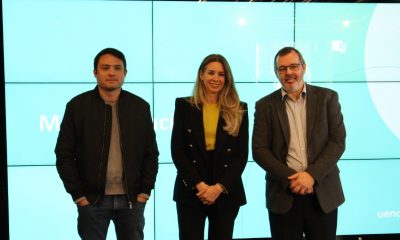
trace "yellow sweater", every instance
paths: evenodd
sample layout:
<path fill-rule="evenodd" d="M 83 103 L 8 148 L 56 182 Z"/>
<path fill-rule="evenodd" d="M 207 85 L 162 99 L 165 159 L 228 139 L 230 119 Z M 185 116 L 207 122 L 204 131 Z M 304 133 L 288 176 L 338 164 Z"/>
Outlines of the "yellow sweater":
<path fill-rule="evenodd" d="M 205 139 L 206 149 L 207 151 L 214 150 L 215 148 L 216 137 L 216 133 L 219 115 L 219 108 L 218 104 L 203 104 L 203 119 L 204 129 Z"/>

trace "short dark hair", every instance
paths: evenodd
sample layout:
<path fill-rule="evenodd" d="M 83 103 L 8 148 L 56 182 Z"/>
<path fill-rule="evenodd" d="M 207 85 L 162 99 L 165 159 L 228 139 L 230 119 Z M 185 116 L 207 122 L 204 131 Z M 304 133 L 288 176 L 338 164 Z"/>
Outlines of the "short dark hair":
<path fill-rule="evenodd" d="M 124 54 L 120 51 L 114 48 L 106 48 L 102 50 L 95 56 L 94 61 L 94 70 L 97 70 L 98 63 L 101 56 L 108 54 L 112 55 L 117 58 L 121 60 L 123 63 L 125 71 L 126 69 L 126 60 Z"/>
<path fill-rule="evenodd" d="M 285 47 L 281 49 L 280 49 L 275 56 L 274 61 L 274 69 L 275 73 L 277 69 L 277 65 L 276 61 L 278 56 L 284 56 L 292 52 L 295 52 L 299 57 L 300 62 L 301 64 L 305 64 L 305 61 L 302 55 L 296 48 L 292 47 Z"/>

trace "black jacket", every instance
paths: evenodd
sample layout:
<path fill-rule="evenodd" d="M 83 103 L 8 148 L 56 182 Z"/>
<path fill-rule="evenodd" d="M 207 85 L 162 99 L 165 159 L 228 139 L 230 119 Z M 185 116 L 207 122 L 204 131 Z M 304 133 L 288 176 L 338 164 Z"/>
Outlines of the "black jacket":
<path fill-rule="evenodd" d="M 194 186 L 202 181 L 210 185 L 217 183 L 223 184 L 229 194 L 222 193 L 217 199 L 216 204 L 221 204 L 235 206 L 245 205 L 246 201 L 245 192 L 241 176 L 247 163 L 248 155 L 248 115 L 246 103 L 241 103 L 245 111 L 243 117 L 238 136 L 234 137 L 222 129 L 225 123 L 222 117 L 219 118 L 217 127 L 215 148 L 214 153 L 214 159 L 211 160 L 212 164 L 212 169 L 207 169 L 206 162 L 207 155 L 206 150 L 205 143 L 203 119 L 203 112 L 192 105 L 184 98 L 177 98 L 175 104 L 175 111 L 171 145 L 171 152 L 173 160 L 178 172 L 176 179 L 174 190 L 174 199 L 176 202 L 193 205 L 194 204 L 201 204 L 196 195 L 197 190 Z M 212 173 L 212 180 L 208 177 L 210 170 Z"/>
<path fill-rule="evenodd" d="M 73 200 L 85 196 L 93 204 L 97 204 L 104 194 L 111 133 L 112 110 L 111 106 L 106 104 L 100 96 L 97 87 L 95 89 L 81 94 L 75 97 L 67 104 L 56 145 L 55 151 L 57 159 L 55 165 L 67 191 L 72 196 Z M 139 97 L 122 89 L 118 102 L 118 115 L 120 130 L 120 137 L 125 188 L 131 201 L 136 201 L 137 194 L 142 193 L 149 194 L 154 187 L 158 166 L 158 152 L 149 104 Z"/>

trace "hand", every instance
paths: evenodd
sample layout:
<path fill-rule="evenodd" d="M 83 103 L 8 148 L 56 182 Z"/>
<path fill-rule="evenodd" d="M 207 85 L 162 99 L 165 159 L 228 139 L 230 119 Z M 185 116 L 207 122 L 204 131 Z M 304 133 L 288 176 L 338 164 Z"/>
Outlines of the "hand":
<path fill-rule="evenodd" d="M 197 193 L 198 198 L 206 205 L 210 205 L 214 204 L 216 200 L 223 191 L 223 190 L 221 186 L 217 184 L 210 186 L 204 191 Z"/>
<path fill-rule="evenodd" d="M 201 182 L 196 185 L 196 188 L 198 191 L 196 195 L 203 204 L 207 205 L 211 204 L 210 203 L 206 201 L 207 200 L 201 197 L 201 195 L 202 197 L 210 186 L 204 182 Z"/>
<path fill-rule="evenodd" d="M 90 203 L 86 198 L 85 198 L 81 200 L 76 204 L 80 207 L 83 207 L 91 204 Z"/>
<path fill-rule="evenodd" d="M 196 187 L 197 191 L 198 191 L 197 195 L 200 195 L 198 194 L 202 195 L 209 187 L 209 185 L 204 182 L 201 182 L 197 184 Z"/>
<path fill-rule="evenodd" d="M 139 194 L 138 196 L 137 194 L 137 198 L 136 201 L 140 203 L 146 203 L 148 199 L 149 198 L 144 197 Z"/>
<path fill-rule="evenodd" d="M 314 178 L 308 173 L 306 172 L 298 172 L 288 177 L 289 181 L 291 179 L 290 188 L 294 194 L 301 194 L 299 195 L 312 194 L 313 192 L 313 186 L 315 182 Z"/>
<path fill-rule="evenodd" d="M 209 185 L 202 181 L 203 182 L 201 182 L 196 185 L 197 190 L 200 191 L 208 188 L 209 186 Z"/>

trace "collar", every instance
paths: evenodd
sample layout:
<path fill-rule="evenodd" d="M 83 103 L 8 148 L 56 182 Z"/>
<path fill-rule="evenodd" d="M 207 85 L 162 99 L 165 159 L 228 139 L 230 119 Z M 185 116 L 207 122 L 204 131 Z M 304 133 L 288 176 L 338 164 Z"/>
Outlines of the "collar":
<path fill-rule="evenodd" d="M 287 95 L 288 98 L 288 93 L 282 88 L 284 87 L 281 87 L 281 91 L 282 101 L 285 101 Z M 301 93 L 301 97 L 305 97 L 306 95 L 306 83 L 304 82 L 303 88 Z"/>

